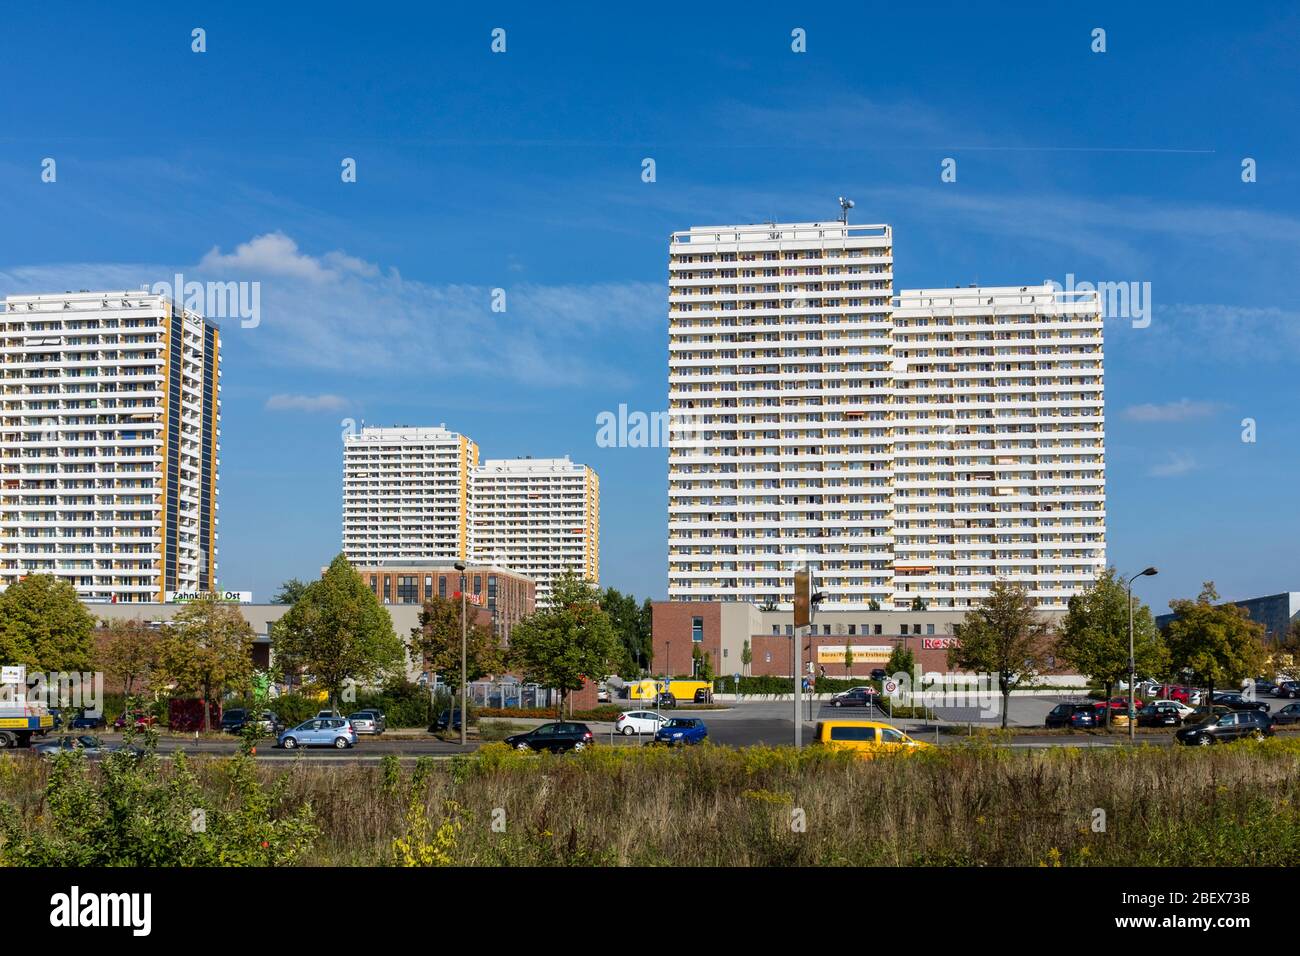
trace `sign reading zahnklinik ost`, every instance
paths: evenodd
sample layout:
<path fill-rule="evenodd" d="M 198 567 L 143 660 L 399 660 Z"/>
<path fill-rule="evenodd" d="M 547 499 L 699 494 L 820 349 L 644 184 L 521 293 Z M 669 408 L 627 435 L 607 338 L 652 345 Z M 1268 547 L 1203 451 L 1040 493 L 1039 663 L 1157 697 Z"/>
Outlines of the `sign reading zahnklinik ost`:
<path fill-rule="evenodd" d="M 219 603 L 246 604 L 252 604 L 252 591 L 239 591 L 225 590 L 212 592 L 194 591 L 181 591 L 165 592 L 166 603 L 186 603 L 207 596 L 214 596 Z"/>
<path fill-rule="evenodd" d="M 0 668 L 0 684 L 5 684 L 26 685 L 27 681 L 25 665 L 7 665 Z"/>

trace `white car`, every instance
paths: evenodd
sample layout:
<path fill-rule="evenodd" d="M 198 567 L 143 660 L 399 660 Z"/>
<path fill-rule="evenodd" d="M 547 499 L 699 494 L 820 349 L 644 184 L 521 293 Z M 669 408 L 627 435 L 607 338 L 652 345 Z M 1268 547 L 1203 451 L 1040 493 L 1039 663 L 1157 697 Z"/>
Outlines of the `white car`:
<path fill-rule="evenodd" d="M 1188 705 L 1180 701 L 1168 699 L 1159 699 L 1149 702 L 1154 705 L 1167 705 L 1176 709 L 1180 718 L 1185 720 L 1189 715 L 1195 712 L 1195 708 Z"/>
<path fill-rule="evenodd" d="M 615 729 L 618 733 L 629 736 L 638 734 L 652 736 L 656 733 L 661 725 L 666 722 L 669 718 L 651 711 L 631 711 L 621 713 L 615 723 Z"/>

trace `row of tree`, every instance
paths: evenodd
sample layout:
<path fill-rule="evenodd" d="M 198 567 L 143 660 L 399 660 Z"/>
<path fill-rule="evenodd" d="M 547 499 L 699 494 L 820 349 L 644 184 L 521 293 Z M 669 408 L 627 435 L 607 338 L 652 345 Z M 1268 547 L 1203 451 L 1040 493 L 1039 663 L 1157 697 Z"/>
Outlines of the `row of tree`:
<path fill-rule="evenodd" d="M 1128 588 L 1111 567 L 1087 590 L 1070 598 L 1066 613 L 1056 627 L 1039 613 L 1025 586 L 999 579 L 979 607 L 971 610 L 953 630 L 959 642 L 948 653 L 948 666 L 996 675 L 1003 699 L 1002 720 L 1006 727 L 1008 698 L 1014 689 L 1032 683 L 1042 671 L 1063 666 L 1076 670 L 1102 687 L 1108 699 L 1117 684 L 1129 678 L 1129 620 L 1132 613 L 1134 668 L 1138 676 L 1188 677 L 1208 687 L 1210 692 L 1260 674 L 1270 654 L 1263 642 L 1264 628 L 1238 606 L 1221 602 L 1212 582 L 1206 582 L 1197 598 L 1171 601 L 1170 606 L 1176 617 L 1162 633 L 1145 605 L 1135 601 L 1130 613 Z M 1299 622 L 1277 650 L 1294 652 L 1300 645 Z"/>
<path fill-rule="evenodd" d="M 253 683 L 252 629 L 237 608 L 206 598 L 188 603 L 160 630 L 136 621 L 114 621 L 101 632 L 69 583 L 46 575 L 31 575 L 0 594 L 0 661 L 40 671 L 103 670 L 131 693 L 146 684 L 212 700 L 228 691 L 247 692 Z M 277 598 L 292 606 L 270 629 L 275 679 L 292 683 L 307 678 L 335 702 L 348 684 L 377 685 L 404 677 L 407 657 L 457 684 L 461 657 L 461 601 L 436 597 L 424 603 L 418 625 L 403 641 L 394 631 L 390 616 L 353 567 L 339 554 L 319 580 L 286 582 Z M 1025 587 L 1002 580 L 954 629 L 958 642 L 949 652 L 949 666 L 997 675 L 1004 699 L 1045 670 L 1066 665 L 1089 677 L 1108 694 L 1128 673 L 1129 598 L 1122 579 L 1110 568 L 1087 591 L 1071 597 L 1066 614 L 1055 628 L 1039 613 Z M 478 623 L 476 606 L 465 622 L 468 679 L 509 671 L 560 692 L 562 700 L 588 680 L 614 673 L 642 674 L 652 667 L 651 605 L 611 588 L 604 590 L 569 574 L 555 581 L 551 606 L 516 623 L 507 648 Z M 1262 642 L 1263 629 L 1234 604 L 1221 604 L 1211 582 L 1196 599 L 1170 602 L 1177 617 L 1162 635 L 1145 604 L 1133 604 L 1134 660 L 1139 675 L 1174 676 L 1188 673 L 1212 690 L 1260 673 L 1268 654 Z M 1300 623 L 1277 650 L 1300 651 Z M 696 671 L 711 674 L 713 662 L 701 657 Z M 741 662 L 748 665 L 748 641 Z"/>

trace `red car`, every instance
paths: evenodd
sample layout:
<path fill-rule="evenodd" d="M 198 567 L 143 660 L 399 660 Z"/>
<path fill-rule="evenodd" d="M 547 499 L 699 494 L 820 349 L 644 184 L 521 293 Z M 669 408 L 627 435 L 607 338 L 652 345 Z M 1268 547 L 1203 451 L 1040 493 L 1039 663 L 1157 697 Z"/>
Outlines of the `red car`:
<path fill-rule="evenodd" d="M 135 729 L 139 730 L 155 724 L 157 720 L 155 716 L 139 711 L 130 713 L 129 717 Z M 125 728 L 128 720 L 128 715 L 124 714 L 114 721 L 113 726 L 114 730 L 121 730 Z"/>
<path fill-rule="evenodd" d="M 1108 707 L 1113 712 L 1127 712 L 1129 702 L 1127 697 L 1115 697 L 1105 701 L 1098 701 L 1092 706 L 1099 711 L 1102 711 Z M 1135 707 L 1141 705 L 1135 699 Z"/>

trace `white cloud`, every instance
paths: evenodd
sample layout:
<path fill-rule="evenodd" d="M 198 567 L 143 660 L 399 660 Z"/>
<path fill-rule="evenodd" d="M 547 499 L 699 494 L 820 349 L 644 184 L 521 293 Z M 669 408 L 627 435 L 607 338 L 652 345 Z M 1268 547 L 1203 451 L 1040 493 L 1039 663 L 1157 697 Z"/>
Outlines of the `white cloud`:
<path fill-rule="evenodd" d="M 1197 462 L 1192 457 L 1184 455 L 1175 455 L 1166 462 L 1154 465 L 1147 472 L 1148 476 L 1160 478 L 1167 477 L 1176 477 L 1187 473 L 1198 467 Z"/>
<path fill-rule="evenodd" d="M 0 294 L 86 288 L 133 289 L 183 273 L 188 281 L 259 281 L 261 324 L 246 330 L 233 321 L 225 322 L 227 348 L 247 349 L 249 360 L 272 366 L 379 375 L 479 375 L 509 382 L 559 386 L 589 385 L 624 386 L 630 381 L 629 333 L 651 331 L 666 320 L 666 290 L 660 283 L 634 282 L 552 285 L 504 281 L 506 311 L 494 313 L 492 287 L 462 284 L 435 284 L 405 279 L 397 272 L 337 250 L 316 257 L 302 250 L 292 238 L 277 232 L 254 237 L 226 255 L 215 247 L 196 265 L 73 264 L 14 268 L 0 273 Z"/>
<path fill-rule="evenodd" d="M 341 396 L 332 394 L 310 395 L 286 394 L 276 394 L 269 397 L 264 405 L 266 409 L 272 411 L 291 411 L 316 412 L 344 410 L 349 404 L 347 399 Z"/>
<path fill-rule="evenodd" d="M 295 241 L 281 232 L 260 235 L 247 242 L 238 244 L 234 253 L 227 255 L 220 252 L 219 247 L 214 246 L 198 264 L 199 269 L 212 272 L 225 271 L 239 274 L 240 279 L 245 274 L 252 276 L 287 276 L 316 281 L 325 281 L 336 276 L 336 272 L 326 268 L 322 260 L 301 253 Z"/>
<path fill-rule="evenodd" d="M 1147 403 L 1130 406 L 1121 413 L 1128 420 L 1147 423 L 1164 422 L 1180 422 L 1210 416 L 1223 407 L 1220 403 L 1207 401 L 1195 401 L 1185 398 L 1178 401 L 1159 404 Z"/>

